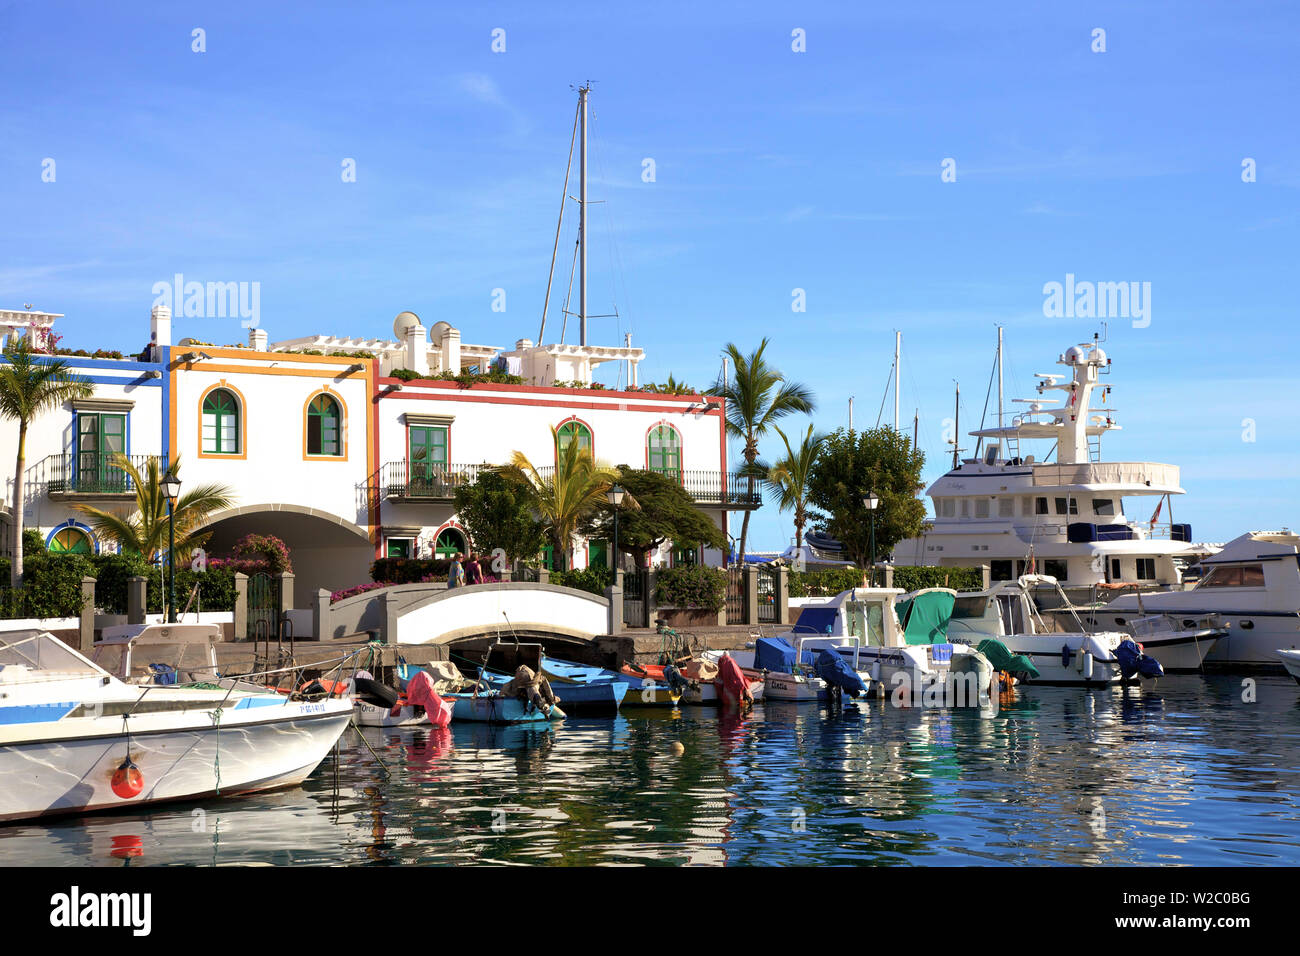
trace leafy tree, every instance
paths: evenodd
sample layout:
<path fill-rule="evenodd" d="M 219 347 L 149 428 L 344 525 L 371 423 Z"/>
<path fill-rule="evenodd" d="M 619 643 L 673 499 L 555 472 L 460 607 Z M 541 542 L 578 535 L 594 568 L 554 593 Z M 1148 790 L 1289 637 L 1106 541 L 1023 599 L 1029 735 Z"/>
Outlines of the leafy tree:
<path fill-rule="evenodd" d="M 556 464 L 551 474 L 543 475 L 522 452 L 514 451 L 510 464 L 500 469 L 503 475 L 522 489 L 531 508 L 539 517 L 557 555 L 563 555 L 564 570 L 572 566 L 573 537 L 580 523 L 599 505 L 608 489 L 620 477 L 616 470 L 597 464 L 589 451 L 576 440 L 568 442 L 560 449 L 558 430 L 552 427 L 552 438 L 557 449 Z M 630 494 L 624 503 L 626 508 L 636 506 Z"/>
<path fill-rule="evenodd" d="M 888 554 L 897 542 L 920 533 L 925 516 L 925 504 L 916 497 L 925 455 L 912 447 L 909 438 L 889 426 L 862 431 L 838 429 L 827 438 L 814 465 L 809 486 L 809 502 L 818 511 L 813 515 L 817 529 L 842 542 L 849 557 L 860 567 L 866 567 L 870 560 L 871 515 L 861 500 L 869 491 L 881 498 L 875 517 L 876 558 Z"/>
<path fill-rule="evenodd" d="M 726 401 L 726 429 L 728 434 L 743 441 L 742 454 L 748 466 L 753 466 L 758 458 L 758 441 L 766 435 L 779 419 L 794 412 L 811 413 L 815 406 L 811 391 L 803 384 L 787 382 L 781 372 L 767 363 L 763 355 L 770 340 L 764 338 L 756 349 L 745 357 L 734 344 L 730 343 L 723 349 L 734 370 L 734 374 L 726 384 L 719 380 L 713 392 Z M 739 558 L 743 561 L 746 548 L 750 511 L 745 510 L 739 546 Z M 751 468 L 741 471 L 749 478 L 749 492 L 752 499 L 760 477 Z"/>
<path fill-rule="evenodd" d="M 819 453 L 827 438 L 826 434 L 815 434 L 811 423 L 798 448 L 792 448 L 789 439 L 779 427 L 774 428 L 785 444 L 786 454 L 771 465 L 755 462 L 766 486 L 775 497 L 780 511 L 793 511 L 794 525 L 796 533 L 796 548 L 801 548 L 803 543 L 803 531 L 809 519 L 808 500 L 810 479 Z"/>
<path fill-rule="evenodd" d="M 620 552 L 632 555 L 637 566 L 647 567 L 651 552 L 670 541 L 692 548 L 702 545 L 724 551 L 728 542 L 719 527 L 696 505 L 691 497 L 677 481 L 657 472 L 620 466 L 618 483 L 640 507 L 629 508 L 626 497 L 618 515 L 618 547 Z M 605 499 L 582 525 L 581 533 L 589 538 L 613 540 L 614 508 Z"/>
<path fill-rule="evenodd" d="M 125 455 L 114 455 L 110 460 L 112 465 L 126 473 L 136 493 L 135 511 L 126 515 L 85 504 L 75 505 L 76 509 L 85 515 L 101 540 L 115 542 L 121 551 L 139 553 L 153 563 L 169 546 L 168 500 L 163 485 L 165 478 L 178 472 L 181 463 L 179 457 L 164 471 L 158 458 L 151 458 L 143 474 Z M 231 506 L 234 500 L 233 494 L 226 486 L 210 483 L 192 487 L 181 495 L 174 509 L 176 557 L 178 562 L 188 561 L 194 548 L 201 546 L 211 535 L 197 532 L 209 516 Z"/>
<path fill-rule="evenodd" d="M 510 481 L 498 471 L 482 471 L 474 482 L 456 487 L 455 504 L 457 516 L 477 551 L 490 552 L 501 547 L 510 562 L 532 559 L 544 547 L 545 533 L 542 524 L 534 518 L 528 493 L 515 482 Z"/>
<path fill-rule="evenodd" d="M 24 517 L 26 438 L 30 423 L 43 412 L 56 408 L 71 400 L 89 398 L 93 393 L 93 386 L 88 380 L 69 371 L 69 365 L 60 359 L 38 358 L 28 342 L 11 335 L 0 363 L 0 416 L 16 420 L 18 424 L 18 437 L 11 508 L 12 542 L 11 585 L 15 590 L 22 586 L 24 563 Z"/>

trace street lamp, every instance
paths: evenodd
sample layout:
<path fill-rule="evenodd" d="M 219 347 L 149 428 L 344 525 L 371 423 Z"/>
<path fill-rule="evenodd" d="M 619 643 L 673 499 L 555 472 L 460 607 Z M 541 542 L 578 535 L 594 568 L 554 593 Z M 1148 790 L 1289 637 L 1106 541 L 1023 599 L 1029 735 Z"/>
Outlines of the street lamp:
<path fill-rule="evenodd" d="M 618 532 L 619 510 L 626 491 L 619 484 L 614 484 L 607 490 L 607 498 L 614 510 L 614 521 L 613 552 L 611 560 L 611 567 L 615 574 L 615 584 L 619 583 L 617 579 L 618 563 Z"/>
<path fill-rule="evenodd" d="M 181 484 L 179 477 L 174 472 L 170 472 L 163 478 L 162 485 L 168 501 L 169 550 L 168 571 L 168 604 L 167 623 L 176 623 L 175 580 L 175 538 L 173 517 L 176 500 L 179 496 Z"/>
<path fill-rule="evenodd" d="M 875 554 L 875 531 L 876 513 L 880 500 L 874 492 L 869 492 L 863 496 L 863 505 L 869 513 L 871 521 L 870 542 L 870 586 L 874 586 Z"/>

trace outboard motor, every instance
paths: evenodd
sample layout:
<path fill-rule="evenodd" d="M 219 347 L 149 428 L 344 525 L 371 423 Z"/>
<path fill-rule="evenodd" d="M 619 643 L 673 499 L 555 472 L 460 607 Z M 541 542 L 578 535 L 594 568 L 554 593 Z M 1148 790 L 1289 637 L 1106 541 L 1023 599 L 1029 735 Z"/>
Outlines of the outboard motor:
<path fill-rule="evenodd" d="M 1127 680 L 1136 675 L 1145 678 L 1156 678 L 1164 675 L 1163 667 L 1159 662 L 1145 654 L 1136 642 L 1131 639 L 1124 639 L 1115 650 L 1115 656 L 1120 665 L 1122 677 Z"/>
<path fill-rule="evenodd" d="M 854 699 L 868 691 L 867 686 L 853 669 L 837 652 L 827 649 L 821 652 L 814 665 L 814 672 L 831 688 L 840 687 Z"/>
<path fill-rule="evenodd" d="M 677 667 L 671 664 L 666 664 L 663 669 L 663 678 L 672 693 L 683 695 L 689 686 L 687 680 Z"/>

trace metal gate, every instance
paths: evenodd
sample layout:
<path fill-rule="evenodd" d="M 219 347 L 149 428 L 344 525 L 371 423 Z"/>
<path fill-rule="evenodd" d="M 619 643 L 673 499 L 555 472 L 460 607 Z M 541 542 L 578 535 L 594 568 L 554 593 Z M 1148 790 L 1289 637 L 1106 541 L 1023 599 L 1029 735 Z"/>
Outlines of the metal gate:
<path fill-rule="evenodd" d="M 258 641 L 268 641 L 278 637 L 278 625 L 280 617 L 280 599 L 278 581 L 267 572 L 259 572 L 249 576 L 247 607 L 247 632 L 250 639 Z"/>
<path fill-rule="evenodd" d="M 758 623 L 771 623 L 775 621 L 776 602 L 775 597 L 775 572 L 767 568 L 760 568 L 757 579 L 758 591 Z"/>
<path fill-rule="evenodd" d="M 625 574 L 623 580 L 623 624 L 628 627 L 647 627 L 645 596 L 647 574 L 641 569 L 637 568 Z"/>
<path fill-rule="evenodd" d="M 745 623 L 743 574 L 744 570 L 742 566 L 727 567 L 726 604 L 726 619 L 728 624 L 738 624 Z"/>

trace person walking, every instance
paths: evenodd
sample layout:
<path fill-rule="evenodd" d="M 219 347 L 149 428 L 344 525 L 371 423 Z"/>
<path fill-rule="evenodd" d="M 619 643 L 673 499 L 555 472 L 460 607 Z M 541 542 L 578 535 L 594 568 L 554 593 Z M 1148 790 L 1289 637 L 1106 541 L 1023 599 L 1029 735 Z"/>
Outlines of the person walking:
<path fill-rule="evenodd" d="M 456 552 L 449 567 L 447 588 L 451 589 L 460 586 L 464 583 L 464 571 L 462 565 L 462 555 Z"/>
<path fill-rule="evenodd" d="M 482 572 L 477 556 L 471 552 L 465 565 L 465 583 L 473 585 L 483 583 Z"/>

